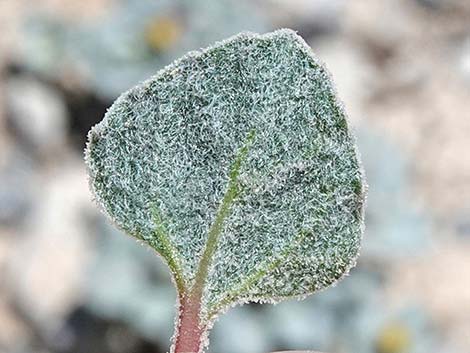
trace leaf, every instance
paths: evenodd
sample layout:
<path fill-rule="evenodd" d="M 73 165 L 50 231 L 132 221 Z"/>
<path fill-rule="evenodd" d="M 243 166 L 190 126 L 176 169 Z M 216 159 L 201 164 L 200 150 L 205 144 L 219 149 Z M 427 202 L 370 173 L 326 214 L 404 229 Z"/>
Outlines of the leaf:
<path fill-rule="evenodd" d="M 149 244 L 165 259 L 174 275 L 180 294 L 200 298 L 200 322 L 208 327 L 218 312 L 237 302 L 258 301 L 276 301 L 291 297 L 302 297 L 332 284 L 345 275 L 354 264 L 359 250 L 363 226 L 364 183 L 353 136 L 349 130 L 345 113 L 337 97 L 329 74 L 302 39 L 290 30 L 279 30 L 265 35 L 243 33 L 198 52 L 191 52 L 159 72 L 152 78 L 124 93 L 111 107 L 103 120 L 90 131 L 86 154 L 91 186 L 97 201 L 113 221 L 127 233 Z"/>

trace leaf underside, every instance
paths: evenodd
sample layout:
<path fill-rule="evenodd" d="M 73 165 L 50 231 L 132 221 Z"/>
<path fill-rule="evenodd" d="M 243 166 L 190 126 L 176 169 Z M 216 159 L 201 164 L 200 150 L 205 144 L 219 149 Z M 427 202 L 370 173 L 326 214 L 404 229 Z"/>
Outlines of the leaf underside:
<path fill-rule="evenodd" d="M 363 223 L 364 188 L 359 161 L 343 109 L 338 101 L 329 75 L 300 37 L 290 30 L 281 30 L 265 35 L 243 33 L 202 51 L 190 53 L 159 72 L 154 77 L 123 94 L 110 108 L 102 122 L 94 127 L 90 133 L 86 154 L 92 189 L 99 204 L 117 225 L 131 235 L 146 242 L 160 253 L 172 270 L 179 291 L 187 291 L 196 283 L 203 283 L 203 313 L 207 319 L 213 318 L 217 312 L 234 303 L 254 300 L 273 301 L 294 296 L 303 296 L 330 285 L 340 278 L 353 266 L 359 249 Z"/>

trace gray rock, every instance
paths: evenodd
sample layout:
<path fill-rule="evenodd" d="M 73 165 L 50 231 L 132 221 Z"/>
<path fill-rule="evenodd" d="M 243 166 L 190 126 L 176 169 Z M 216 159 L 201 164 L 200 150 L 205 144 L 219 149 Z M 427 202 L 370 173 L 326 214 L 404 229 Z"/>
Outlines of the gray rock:
<path fill-rule="evenodd" d="M 9 114 L 9 121 L 20 142 L 34 151 L 43 154 L 56 154 L 65 143 L 67 128 L 67 112 L 66 107 L 59 92 L 37 80 L 27 76 L 17 76 L 9 79 L 6 84 L 6 99 L 7 110 Z"/>

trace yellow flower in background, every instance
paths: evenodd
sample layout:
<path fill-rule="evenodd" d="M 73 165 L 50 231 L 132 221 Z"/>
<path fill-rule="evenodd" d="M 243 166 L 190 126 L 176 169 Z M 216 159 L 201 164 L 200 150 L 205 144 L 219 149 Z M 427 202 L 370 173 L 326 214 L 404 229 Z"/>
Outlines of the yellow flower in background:
<path fill-rule="evenodd" d="M 148 23 L 145 29 L 145 41 L 153 50 L 158 51 L 164 51 L 172 47 L 181 37 L 183 33 L 183 29 L 181 25 L 177 19 L 169 17 L 164 17 L 158 16 Z"/>
<path fill-rule="evenodd" d="M 410 331 L 407 326 L 400 323 L 393 323 L 384 327 L 379 333 L 377 338 L 376 349 L 377 353 L 404 353 L 408 351 L 411 346 L 411 335 Z"/>

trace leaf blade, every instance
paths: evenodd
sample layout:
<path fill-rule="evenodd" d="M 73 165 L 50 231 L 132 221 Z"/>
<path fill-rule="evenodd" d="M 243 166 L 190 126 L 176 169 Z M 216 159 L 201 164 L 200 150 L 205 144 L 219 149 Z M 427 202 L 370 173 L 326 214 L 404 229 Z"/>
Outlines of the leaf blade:
<path fill-rule="evenodd" d="M 103 121 L 91 131 L 86 153 L 91 185 L 98 201 L 111 218 L 125 231 L 151 244 L 156 241 L 165 254 L 170 244 L 180 255 L 179 270 L 189 286 L 204 282 L 203 303 L 204 314 L 217 305 L 231 289 L 246 278 L 259 281 L 255 285 L 241 286 L 247 292 L 234 299 L 239 301 L 281 299 L 308 294 L 334 283 L 353 266 L 359 250 L 363 226 L 364 182 L 355 142 L 328 72 L 312 53 L 303 40 L 292 31 L 282 30 L 264 35 L 243 33 L 202 51 L 190 53 L 166 68 L 149 80 L 125 93 L 113 104 Z M 155 222 L 148 207 L 154 195 L 159 195 L 159 212 L 166 221 L 165 236 L 155 230 Z M 255 129 L 257 142 L 250 147 L 250 156 L 237 166 L 240 142 Z M 293 250 L 275 267 L 269 259 L 292 242 Z M 292 241 L 301 229 L 310 229 L 317 241 L 301 240 L 298 244 Z M 203 271 L 199 271 L 206 244 L 210 244 Z M 236 179 L 236 189 L 230 182 Z"/>

